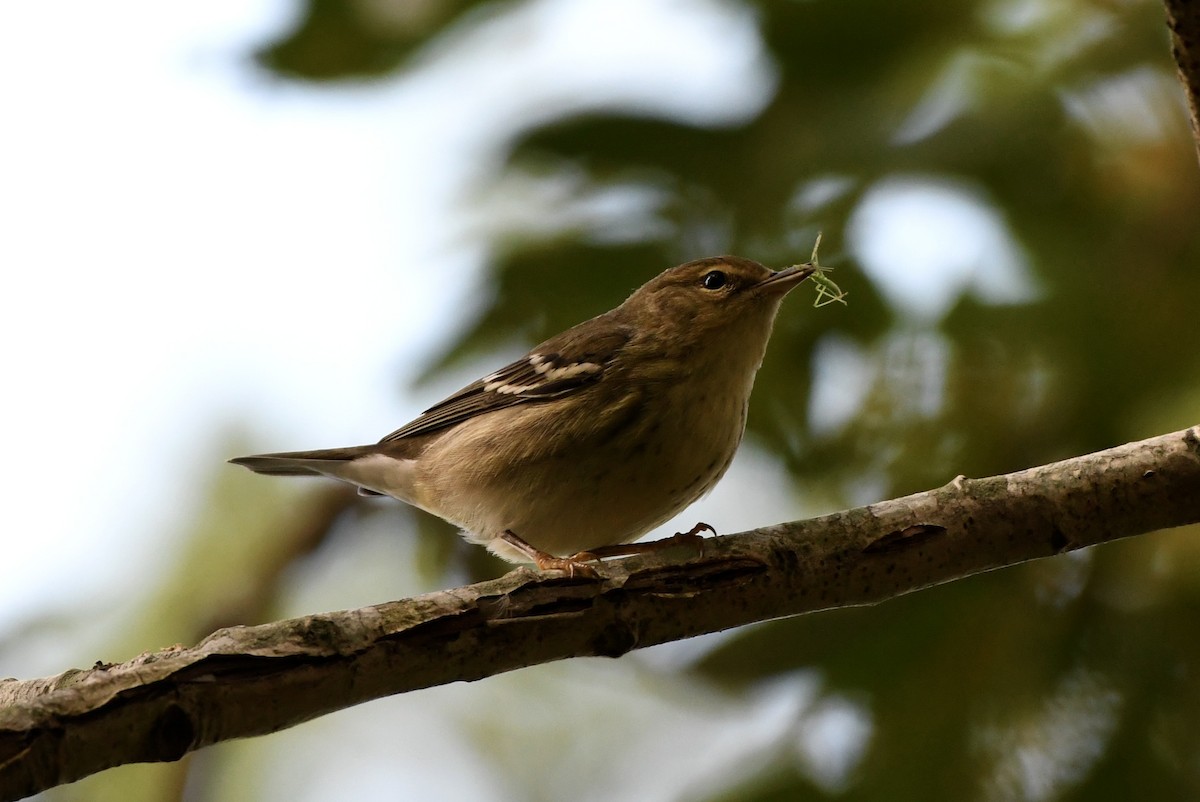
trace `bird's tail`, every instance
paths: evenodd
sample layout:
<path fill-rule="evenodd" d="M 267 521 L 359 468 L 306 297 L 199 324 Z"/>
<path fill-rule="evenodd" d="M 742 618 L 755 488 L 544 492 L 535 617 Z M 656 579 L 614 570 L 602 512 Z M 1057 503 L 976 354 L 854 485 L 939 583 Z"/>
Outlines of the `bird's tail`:
<path fill-rule="evenodd" d="M 231 459 L 230 463 L 243 466 L 259 474 L 286 476 L 303 475 L 327 476 L 337 471 L 337 465 L 376 452 L 379 448 L 373 444 L 362 446 L 295 452 L 274 453 L 248 456 Z"/>

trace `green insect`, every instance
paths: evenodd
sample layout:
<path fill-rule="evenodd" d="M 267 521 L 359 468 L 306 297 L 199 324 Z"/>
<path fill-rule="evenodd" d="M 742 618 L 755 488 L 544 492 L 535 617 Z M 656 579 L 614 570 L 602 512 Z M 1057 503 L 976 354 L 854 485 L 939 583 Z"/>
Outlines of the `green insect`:
<path fill-rule="evenodd" d="M 819 308 L 834 302 L 838 302 L 847 305 L 846 298 L 848 293 L 842 291 L 836 283 L 824 274 L 833 269 L 829 267 L 821 267 L 818 263 L 818 252 L 821 241 L 821 234 L 819 233 L 816 239 L 809 264 L 816 268 L 816 272 L 812 274 L 811 279 L 816 287 L 817 293 L 813 306 Z"/>

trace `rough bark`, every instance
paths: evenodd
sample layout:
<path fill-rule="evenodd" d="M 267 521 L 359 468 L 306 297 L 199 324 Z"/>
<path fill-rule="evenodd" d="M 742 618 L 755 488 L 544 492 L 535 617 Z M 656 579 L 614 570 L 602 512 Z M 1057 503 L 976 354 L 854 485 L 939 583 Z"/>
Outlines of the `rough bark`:
<path fill-rule="evenodd" d="M 1200 156 L 1200 2 L 1196 0 L 1164 0 L 1169 28 L 1172 34 L 1172 51 L 1187 98 L 1194 142 Z"/>
<path fill-rule="evenodd" d="M 1152 531 L 1200 522 L 1200 431 L 1198 427 L 1022 472 L 982 479 L 959 478 L 939 489 L 816 518 L 708 540 L 703 555 L 678 551 L 607 563 L 599 580 L 538 575 L 519 570 L 493 581 L 360 609 L 217 631 L 193 648 L 173 647 L 114 665 L 100 665 L 44 679 L 0 681 L 0 799 L 13 799 L 120 764 L 177 759 L 191 750 L 229 739 L 272 732 L 366 700 L 454 681 L 473 680 L 525 666 L 581 655 L 619 656 L 633 649 L 754 622 L 832 608 L 865 605 L 972 574 Z"/>

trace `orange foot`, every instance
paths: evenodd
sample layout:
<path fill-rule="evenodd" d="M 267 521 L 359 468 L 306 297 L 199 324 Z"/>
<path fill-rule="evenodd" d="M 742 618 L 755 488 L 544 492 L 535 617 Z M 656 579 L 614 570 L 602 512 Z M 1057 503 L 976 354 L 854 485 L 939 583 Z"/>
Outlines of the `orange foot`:
<path fill-rule="evenodd" d="M 599 578 L 599 574 L 594 567 L 587 563 L 599 559 L 588 552 L 583 552 L 567 557 L 557 557 L 534 547 L 509 529 L 500 535 L 501 539 L 519 550 L 533 561 L 540 571 L 557 570 L 565 571 L 569 577 L 578 576 L 592 578 Z"/>

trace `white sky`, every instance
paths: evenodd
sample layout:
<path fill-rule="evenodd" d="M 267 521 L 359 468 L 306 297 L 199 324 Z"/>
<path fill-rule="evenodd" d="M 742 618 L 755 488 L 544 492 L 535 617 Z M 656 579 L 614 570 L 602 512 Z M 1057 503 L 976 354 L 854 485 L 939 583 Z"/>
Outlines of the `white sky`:
<path fill-rule="evenodd" d="M 394 161 L 385 132 L 371 114 L 379 97 L 306 93 L 268 84 L 245 71 L 239 59 L 248 42 L 279 23 L 286 4 L 219 3 L 187 8 L 145 2 L 119 5 L 37 4 L 4 7 L 3 96 L 8 100 L 0 161 L 1 262 L 5 278 L 0 334 L 9 381 L 4 398 L 5 447 L 25 456 L 3 463 L 14 537 L 7 538 L 0 573 L 0 617 L 42 602 L 46 590 L 100 585 L 112 562 L 155 547 L 153 529 L 172 520 L 171 508 L 190 499 L 189 484 L 205 473 L 196 460 L 218 428 L 251 413 L 264 416 L 283 431 L 329 415 L 329 385 L 360 386 L 342 420 L 364 415 L 383 381 L 359 355 L 371 342 L 406 343 L 403 325 L 420 326 L 416 315 L 384 315 L 383 302 L 398 291 L 394 266 L 402 239 L 386 170 Z M 418 286 L 405 288 L 413 309 L 435 314 L 442 299 Z M 298 163 L 316 177 L 293 187 Z M 279 328 L 279 321 L 307 319 L 322 323 Z M 337 313 L 316 316 L 321 304 L 349 318 L 338 325 Z"/>

